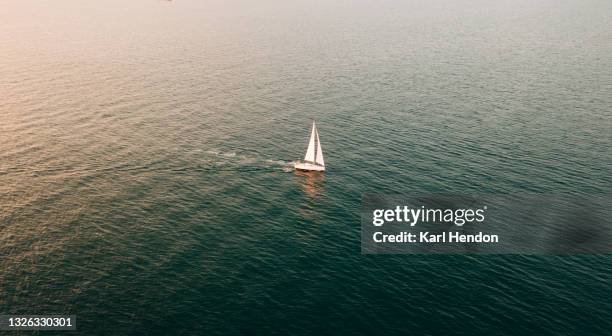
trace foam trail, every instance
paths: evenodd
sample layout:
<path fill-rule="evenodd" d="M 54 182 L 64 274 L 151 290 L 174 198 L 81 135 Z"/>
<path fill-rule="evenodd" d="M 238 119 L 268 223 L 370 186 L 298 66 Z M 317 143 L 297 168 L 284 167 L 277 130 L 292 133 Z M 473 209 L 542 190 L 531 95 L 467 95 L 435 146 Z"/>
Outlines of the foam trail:
<path fill-rule="evenodd" d="M 287 172 L 293 171 L 293 165 L 295 161 L 289 161 L 270 159 L 264 159 L 256 156 L 240 155 L 233 151 L 225 152 L 217 150 L 207 150 L 206 153 L 227 159 L 235 158 L 237 161 L 230 161 L 242 166 L 263 166 L 272 168 L 273 167 L 278 167 L 284 171 Z"/>

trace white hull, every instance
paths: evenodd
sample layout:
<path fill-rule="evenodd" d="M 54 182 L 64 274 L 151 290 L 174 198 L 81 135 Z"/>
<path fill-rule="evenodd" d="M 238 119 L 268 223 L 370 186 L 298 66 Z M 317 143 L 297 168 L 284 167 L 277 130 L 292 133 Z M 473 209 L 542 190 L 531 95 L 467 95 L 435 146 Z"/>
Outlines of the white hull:
<path fill-rule="evenodd" d="M 297 162 L 294 164 L 294 168 L 298 170 L 307 171 L 325 171 L 325 167 L 320 165 L 309 163 L 301 162 Z"/>

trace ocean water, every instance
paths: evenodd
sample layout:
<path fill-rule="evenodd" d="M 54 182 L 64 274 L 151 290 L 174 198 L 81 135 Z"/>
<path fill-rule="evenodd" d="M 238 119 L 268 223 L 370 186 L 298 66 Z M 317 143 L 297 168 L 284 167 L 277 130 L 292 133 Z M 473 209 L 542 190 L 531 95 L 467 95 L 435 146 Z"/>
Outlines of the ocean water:
<path fill-rule="evenodd" d="M 612 193 L 612 1 L 481 1 L 183 1 L 36 1 L 2 2 L 0 13 L 0 314 L 77 314 L 78 335 L 259 334 L 266 335 L 309 334 L 472 334 L 476 333 L 542 335 L 609 334 L 612 329 L 612 259 L 608 256 L 491 256 L 361 255 L 359 213 L 362 193 L 404 194 L 542 193 L 584 197 Z M 317 121 L 328 170 L 322 178 L 292 173 L 290 166 L 304 154 L 312 119 Z"/>

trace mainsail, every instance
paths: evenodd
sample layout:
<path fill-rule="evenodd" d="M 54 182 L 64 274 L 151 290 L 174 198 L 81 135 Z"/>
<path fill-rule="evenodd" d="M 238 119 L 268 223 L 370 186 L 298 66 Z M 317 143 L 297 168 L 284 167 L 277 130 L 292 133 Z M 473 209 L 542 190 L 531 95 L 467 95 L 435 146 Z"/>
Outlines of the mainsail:
<path fill-rule="evenodd" d="M 316 144 L 315 146 L 316 131 L 316 127 L 313 121 L 313 126 L 307 151 L 305 156 L 304 159 L 305 162 L 314 163 L 315 161 L 315 152 Z"/>
<path fill-rule="evenodd" d="M 320 142 L 319 139 L 318 131 L 316 131 L 316 140 L 317 146 L 316 153 L 315 157 L 316 157 L 315 163 L 319 165 L 324 166 L 324 160 Z"/>

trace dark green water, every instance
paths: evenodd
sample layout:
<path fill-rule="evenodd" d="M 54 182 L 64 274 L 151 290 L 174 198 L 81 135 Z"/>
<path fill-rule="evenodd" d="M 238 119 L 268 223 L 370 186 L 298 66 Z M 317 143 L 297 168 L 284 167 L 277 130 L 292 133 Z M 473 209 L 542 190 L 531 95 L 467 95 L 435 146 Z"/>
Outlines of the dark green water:
<path fill-rule="evenodd" d="M 608 1 L 426 1 L 251 2 L 141 1 L 25 1 L 3 5 L 0 18 L 0 313 L 27 314 L 76 313 L 79 335 L 262 334 L 444 334 L 605 335 L 612 329 L 612 259 L 608 256 L 447 256 L 361 255 L 359 213 L 362 193 L 467 194 L 560 193 L 578 198 L 612 193 L 612 60 L 612 4 Z M 287 167 L 303 155 L 311 121 L 317 119 L 328 171 L 319 179 L 294 174 Z"/>

